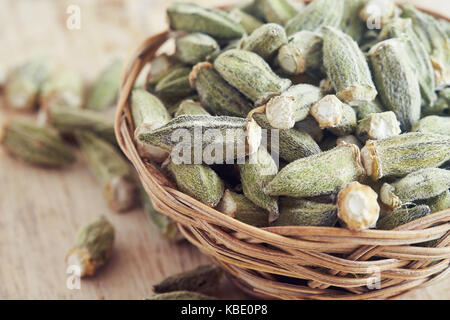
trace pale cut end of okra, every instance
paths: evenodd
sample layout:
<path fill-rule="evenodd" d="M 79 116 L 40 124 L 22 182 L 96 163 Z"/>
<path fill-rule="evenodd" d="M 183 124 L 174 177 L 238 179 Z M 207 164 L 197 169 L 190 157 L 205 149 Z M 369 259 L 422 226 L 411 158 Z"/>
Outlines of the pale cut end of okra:
<path fill-rule="evenodd" d="M 360 140 L 353 135 L 343 135 L 345 136 L 341 136 L 336 139 L 336 145 L 338 146 L 346 144 L 353 144 L 357 146 L 357 147 L 361 149 L 362 147 Z"/>
<path fill-rule="evenodd" d="M 342 118 L 344 110 L 344 104 L 334 95 L 327 95 L 311 107 L 310 113 L 315 119 L 317 121 L 321 128 L 325 128 L 332 127 L 336 126 Z"/>
<path fill-rule="evenodd" d="M 395 115 L 391 110 L 387 112 L 370 114 L 367 118 L 361 120 L 357 127 L 357 134 L 359 138 L 363 141 L 369 139 L 374 140 L 378 140 L 387 138 L 395 136 L 400 134 L 401 132 L 400 126 Z"/>
<path fill-rule="evenodd" d="M 361 231 L 375 226 L 379 216 L 380 208 L 377 201 L 378 194 L 369 187 L 356 182 L 352 182 L 339 192 L 338 197 L 338 216 L 345 224 L 346 228 L 356 231 Z"/>

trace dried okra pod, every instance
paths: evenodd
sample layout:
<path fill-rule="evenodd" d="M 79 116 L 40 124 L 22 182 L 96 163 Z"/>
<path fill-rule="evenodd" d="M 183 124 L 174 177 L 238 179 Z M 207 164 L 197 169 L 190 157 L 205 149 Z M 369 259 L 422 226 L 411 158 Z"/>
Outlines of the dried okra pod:
<path fill-rule="evenodd" d="M 85 107 L 86 109 L 102 110 L 112 106 L 115 102 L 119 91 L 121 71 L 122 71 L 123 63 L 121 59 L 116 59 L 104 69 L 95 81 L 90 89 L 86 100 Z"/>
<path fill-rule="evenodd" d="M 362 179 L 365 175 L 365 172 L 360 161 L 360 155 L 359 148 L 352 144 L 347 144 L 335 148 L 329 151 L 321 153 L 297 160 L 289 164 L 281 170 L 276 176 L 264 189 L 265 193 L 272 196 L 311 197 L 328 194 L 336 193 L 348 183 L 353 181 Z"/>
<path fill-rule="evenodd" d="M 339 136 L 351 134 L 356 129 L 356 112 L 348 105 L 343 103 L 334 95 L 327 95 L 311 107 L 310 113 L 316 120 L 321 128 L 326 128 L 334 134 Z"/>
<path fill-rule="evenodd" d="M 397 208 L 406 203 L 411 201 L 427 199 L 437 196 L 441 194 L 450 188 L 450 171 L 448 170 L 436 168 L 426 168 L 411 173 L 401 179 L 389 184 L 384 182 L 380 192 L 380 198 L 383 203 L 392 208 Z"/>
<path fill-rule="evenodd" d="M 448 190 L 437 196 L 420 202 L 430 207 L 431 213 L 440 212 L 438 211 L 446 210 L 450 208 L 450 190 Z"/>
<path fill-rule="evenodd" d="M 358 45 L 350 36 L 335 28 L 327 27 L 323 29 L 323 62 L 326 73 L 336 91 L 336 96 L 343 101 L 347 103 L 362 101 L 371 101 L 375 99 L 377 91 L 373 82 L 370 70 L 365 57 Z"/>
<path fill-rule="evenodd" d="M 361 157 L 368 176 L 370 176 L 373 180 L 377 180 L 385 176 L 400 177 L 423 168 L 438 167 L 450 159 L 450 137 L 441 135 L 421 133 L 408 133 L 381 140 L 368 140 L 365 146 L 361 151 Z"/>
<path fill-rule="evenodd" d="M 269 65 L 259 56 L 255 53 L 243 50 L 233 49 L 224 52 L 218 56 L 214 63 L 214 66 L 221 76 L 230 84 L 237 89 L 251 100 L 257 105 L 263 104 L 271 97 L 281 93 L 290 87 L 291 81 L 287 79 L 283 79 L 274 73 Z"/>
<path fill-rule="evenodd" d="M 110 257 L 115 236 L 115 232 L 113 227 L 105 217 L 101 217 L 101 218 L 89 224 L 84 226 L 78 231 L 74 247 L 69 251 L 66 257 L 66 263 L 70 266 L 75 265 L 80 268 L 80 275 L 81 277 L 94 275 L 98 269 L 106 263 Z"/>
<path fill-rule="evenodd" d="M 257 227 L 269 227 L 269 213 L 256 205 L 251 201 L 244 195 L 235 193 L 234 191 L 226 190 L 221 200 L 215 209 L 237 220 L 247 224 Z"/>
<path fill-rule="evenodd" d="M 361 231 L 369 228 L 374 227 L 379 217 L 380 207 L 377 201 L 378 196 L 377 193 L 368 186 L 360 184 L 359 182 L 352 182 L 339 192 L 338 197 L 338 216 L 348 230 Z"/>
<path fill-rule="evenodd" d="M 278 153 L 279 157 L 288 162 L 291 162 L 301 158 L 307 157 L 314 154 L 320 153 L 321 151 L 319 146 L 309 134 L 296 128 L 290 128 L 292 129 L 278 130 Z M 271 141 L 272 128 L 269 123 L 266 116 L 263 114 L 254 113 L 253 117 L 261 128 L 268 130 L 267 133 L 267 141 Z M 272 145 L 270 148 L 273 151 Z"/>
<path fill-rule="evenodd" d="M 155 93 L 162 96 L 169 97 L 185 97 L 191 94 L 193 90 L 190 85 L 189 79 L 189 75 L 191 71 L 191 68 L 182 65 L 178 65 L 170 69 L 170 71 L 163 77 L 160 80 L 155 87 Z"/>
<path fill-rule="evenodd" d="M 376 228 L 382 230 L 391 230 L 396 228 L 402 225 L 423 217 L 428 215 L 430 212 L 430 208 L 425 205 L 418 205 L 411 208 L 406 207 L 404 208 L 399 208 L 391 212 L 386 213 L 379 219 L 377 223 Z"/>
<path fill-rule="evenodd" d="M 287 0 L 256 0 L 261 3 L 266 21 L 283 25 L 288 21 L 294 17 L 295 17 L 298 12 L 294 6 Z"/>
<path fill-rule="evenodd" d="M 116 144 L 116 139 L 114 131 L 113 118 L 101 114 L 92 110 L 85 109 L 69 108 L 66 106 L 55 105 L 42 110 L 41 116 L 42 114 L 45 123 L 55 128 L 59 132 L 64 135 L 70 135 L 75 133 L 75 131 L 90 131 L 103 138 L 112 144 Z"/>
<path fill-rule="evenodd" d="M 412 131 L 417 132 L 428 133 L 432 133 L 450 136 L 450 117 L 436 116 L 427 116 L 418 121 L 412 128 Z"/>
<path fill-rule="evenodd" d="M 166 293 L 153 295 L 152 297 L 146 298 L 146 300 L 217 300 L 217 299 L 213 297 L 207 296 L 203 294 L 195 292 L 183 291 L 174 291 L 176 292 L 172 292 Z"/>
<path fill-rule="evenodd" d="M 267 61 L 270 61 L 276 54 L 279 48 L 287 42 L 287 37 L 285 31 L 283 27 L 277 24 L 273 23 L 269 23 L 263 25 L 251 33 L 248 37 L 244 37 L 241 41 L 239 47 L 241 49 L 254 52 Z"/>
<path fill-rule="evenodd" d="M 181 64 L 174 62 L 175 58 L 174 55 L 160 54 L 153 59 L 150 63 L 149 70 L 146 79 L 146 85 L 145 87 L 149 90 L 154 90 L 157 83 L 174 69 L 181 66 Z"/>
<path fill-rule="evenodd" d="M 81 78 L 77 73 L 67 70 L 61 70 L 63 71 L 54 72 L 43 84 L 39 99 L 41 109 L 49 108 L 56 105 L 58 106 L 70 108 L 81 108 L 83 103 L 83 83 Z"/>
<path fill-rule="evenodd" d="M 207 206 L 214 207 L 218 204 L 224 192 L 224 183 L 216 173 L 208 166 L 200 164 L 176 164 L 171 160 L 167 165 L 167 169 L 180 191 L 207 205 Z"/>
<path fill-rule="evenodd" d="M 134 89 L 131 94 L 131 102 L 130 107 L 135 129 L 134 136 L 138 152 L 141 157 L 160 163 L 166 159 L 168 155 L 167 151 L 165 151 L 158 147 L 150 144 L 145 144 L 138 138 L 141 132 L 150 131 L 157 129 L 168 123 L 170 121 L 171 117 L 164 105 L 159 99 L 145 90 L 141 89 Z"/>
<path fill-rule="evenodd" d="M 49 128 L 36 126 L 36 125 L 20 120 L 16 120 L 5 124 L 0 130 L 0 143 L 8 153 L 31 164 L 47 167 L 61 167 L 70 165 L 75 162 L 76 158 L 74 153 L 71 148 L 65 145 L 63 141 L 56 132 Z"/>
<path fill-rule="evenodd" d="M 78 131 L 74 134 L 85 156 L 90 169 L 101 184 L 103 188 L 103 193 L 109 207 L 116 212 L 123 212 L 132 208 L 136 204 L 137 188 L 132 176 L 132 171 L 130 165 L 122 156 L 113 145 L 91 133 L 86 131 Z"/>
<path fill-rule="evenodd" d="M 263 189 L 274 177 L 277 174 L 278 170 L 276 163 L 266 149 L 261 145 L 256 153 L 246 159 L 244 164 L 239 164 L 239 168 L 244 195 L 255 204 L 269 212 L 269 222 L 273 222 L 278 218 L 279 214 L 277 197 L 271 196 L 264 193 Z"/>
<path fill-rule="evenodd" d="M 199 161 L 208 164 L 219 163 L 223 163 L 224 159 L 228 161 L 247 154 L 251 154 L 257 151 L 261 141 L 261 129 L 253 119 L 249 120 L 242 118 L 224 116 L 216 117 L 212 117 L 208 115 L 182 115 L 175 118 L 161 128 L 155 129 L 141 130 L 136 137 L 144 143 L 157 146 L 168 152 L 172 152 L 172 156 L 176 156 L 177 163 L 182 158 L 181 162 L 188 163 L 192 163 L 192 158 L 197 163 L 199 150 L 201 152 Z M 210 153 L 215 152 L 214 156 Z"/>
<path fill-rule="evenodd" d="M 174 115 L 176 117 L 183 115 L 209 115 L 209 113 L 202 107 L 200 103 L 190 99 L 186 99 L 181 102 L 177 110 Z"/>
<path fill-rule="evenodd" d="M 380 24 L 382 25 L 388 23 L 390 19 L 394 17 L 395 11 L 395 2 L 392 0 L 369 0 L 362 9 L 360 13 L 360 16 L 362 20 L 372 24 Z"/>
<path fill-rule="evenodd" d="M 19 110 L 23 110 L 27 111 L 35 108 L 38 101 L 38 96 L 44 83 L 48 77 L 51 71 L 51 63 L 46 56 L 39 56 L 32 59 L 28 62 L 20 66 L 10 74 L 5 84 L 3 91 L 4 101 L 6 106 L 12 109 Z"/>
<path fill-rule="evenodd" d="M 219 286 L 223 277 L 223 272 L 217 265 L 202 265 L 192 270 L 173 275 L 165 279 L 161 282 L 153 286 L 154 292 L 157 293 L 165 293 L 177 291 L 189 291 L 201 293 L 206 293 L 211 292 Z"/>
<path fill-rule="evenodd" d="M 343 17 L 341 21 L 340 28 L 342 30 L 347 34 L 351 36 L 358 43 L 363 37 L 364 33 L 366 30 L 366 24 L 359 15 L 365 4 L 366 4 L 367 0 L 344 0 L 344 12 Z"/>
<path fill-rule="evenodd" d="M 296 33 L 289 37 L 287 44 L 281 46 L 277 56 L 277 62 L 283 71 L 289 74 L 295 74 L 293 75 L 301 74 L 307 71 L 311 71 L 318 70 L 322 64 L 323 54 L 322 50 L 323 40 L 321 33 L 303 30 Z"/>
<path fill-rule="evenodd" d="M 370 114 L 367 118 L 360 120 L 357 126 L 356 134 L 361 141 L 365 141 L 369 139 L 374 140 L 378 140 L 388 138 L 399 135 L 401 132 L 399 124 L 395 115 L 391 110 L 386 112 L 378 113 L 374 113 Z"/>
<path fill-rule="evenodd" d="M 195 65 L 189 77 L 190 82 L 192 87 L 196 89 L 203 105 L 211 112 L 216 115 L 226 115 L 231 116 L 246 117 L 252 108 L 251 102 L 236 89 L 226 82 L 214 68 L 212 64 L 206 62 Z"/>
<path fill-rule="evenodd" d="M 385 108 L 394 112 L 401 124 L 402 130 L 409 131 L 414 124 L 419 120 L 421 109 L 421 97 L 418 79 L 415 74 L 408 61 L 406 48 L 403 42 L 397 38 L 393 38 L 379 43 L 372 47 L 368 55 L 370 59 L 376 85 L 382 101 Z"/>
<path fill-rule="evenodd" d="M 331 227 L 335 225 L 337 221 L 337 206 L 333 204 L 323 203 L 303 199 L 289 198 L 280 198 L 280 216 L 273 226 L 327 226 Z"/>
<path fill-rule="evenodd" d="M 235 8 L 230 11 L 230 17 L 234 20 L 238 22 L 245 30 L 248 35 L 258 28 L 264 23 L 260 21 L 260 20 L 253 16 L 245 12 L 239 8 Z"/>
<path fill-rule="evenodd" d="M 190 32 L 200 32 L 205 33 L 215 38 L 226 40 L 236 39 L 242 37 L 245 33 L 244 28 L 225 13 L 219 10 L 204 8 L 192 3 L 182 3 L 178 2 L 170 6 L 167 10 L 169 20 L 170 28 L 174 30 L 184 30 Z"/>
<path fill-rule="evenodd" d="M 215 39 L 208 35 L 201 33 L 191 33 L 176 39 L 176 50 L 175 54 L 179 61 L 183 63 L 190 64 L 194 65 L 195 64 L 206 60 L 207 57 L 213 54 L 219 50 L 219 46 Z"/>
<path fill-rule="evenodd" d="M 280 95 L 271 98 L 267 103 L 265 108 L 267 118 L 272 127 L 279 129 L 289 129 L 294 127 L 295 123 L 304 120 L 309 115 L 310 109 L 318 100 L 322 98 L 322 94 L 320 88 L 309 84 L 298 84 L 291 87 Z"/>
<path fill-rule="evenodd" d="M 331 1 L 327 0 L 315 0 L 309 4 L 294 17 L 287 22 L 285 26 L 287 34 L 290 35 L 302 30 L 313 31 L 317 31 L 325 26 L 338 27 L 340 24 L 343 17 L 344 9 L 344 0 L 335 0 Z"/>
<path fill-rule="evenodd" d="M 352 103 L 352 107 L 356 112 L 358 121 L 368 117 L 370 114 L 375 113 L 380 113 L 384 111 L 384 109 L 378 97 L 376 99 L 370 102 L 361 101 L 356 103 Z"/>

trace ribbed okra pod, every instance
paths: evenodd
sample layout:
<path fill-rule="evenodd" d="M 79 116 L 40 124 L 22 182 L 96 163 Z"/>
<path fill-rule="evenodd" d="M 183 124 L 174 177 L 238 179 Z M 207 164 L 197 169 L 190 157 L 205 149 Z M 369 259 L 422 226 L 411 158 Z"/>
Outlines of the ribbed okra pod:
<path fill-rule="evenodd" d="M 441 135 L 413 132 L 415 133 L 408 133 L 381 140 L 368 140 L 361 152 L 361 157 L 368 176 L 375 180 L 379 179 L 386 176 L 396 177 L 400 177 L 423 168 L 438 167 L 450 159 L 450 137 Z"/>
<path fill-rule="evenodd" d="M 331 227 L 335 225 L 337 221 L 337 206 L 333 204 L 322 203 L 304 199 L 288 198 L 280 198 L 280 216 L 273 226 L 329 226 Z"/>
<path fill-rule="evenodd" d="M 335 28 L 327 27 L 323 29 L 323 62 L 326 73 L 336 91 L 337 97 L 346 103 L 350 103 L 360 101 L 370 101 L 374 100 L 377 94 L 367 62 L 365 57 L 358 45 L 350 36 Z"/>
<path fill-rule="evenodd" d="M 403 130 L 409 131 L 414 124 L 419 120 L 421 109 L 421 97 L 418 79 L 410 65 L 407 55 L 405 44 L 399 38 L 395 38 L 383 41 L 371 48 L 369 55 L 374 75 L 374 79 L 382 102 L 385 108 L 394 112 L 401 124 Z"/>
<path fill-rule="evenodd" d="M 193 93 L 193 90 L 190 85 L 189 79 L 189 75 L 191 71 L 191 68 L 182 65 L 178 65 L 170 69 L 170 71 L 159 80 L 155 87 L 155 93 L 162 96 L 167 97 L 185 97 Z"/>
<path fill-rule="evenodd" d="M 329 151 L 320 153 L 309 157 L 300 159 L 293 162 L 284 167 L 268 185 L 264 189 L 265 193 L 273 196 L 280 195 L 294 197 L 311 197 L 328 194 L 336 193 L 348 183 L 364 178 L 365 172 L 360 161 L 360 155 L 359 148 L 352 144 L 337 147 Z"/>
<path fill-rule="evenodd" d="M 285 31 L 283 27 L 277 24 L 273 23 L 269 23 L 263 25 L 257 29 L 252 32 L 248 37 L 244 37 L 241 41 L 239 47 L 241 49 L 254 52 L 267 61 L 271 61 L 271 60 L 276 54 L 279 48 L 283 45 L 287 43 L 287 37 Z"/>
<path fill-rule="evenodd" d="M 417 132 L 437 134 L 445 135 L 450 136 L 450 117 L 436 116 L 427 116 L 418 121 L 413 127 L 411 131 Z"/>
<path fill-rule="evenodd" d="M 212 113 L 216 115 L 223 115 L 245 117 L 252 110 L 252 103 L 236 89 L 226 82 L 214 68 L 212 64 L 205 62 L 196 65 L 191 73 L 189 78 L 192 87 L 196 89 L 203 105 Z"/>
<path fill-rule="evenodd" d="M 423 201 L 419 201 L 419 203 L 422 203 L 430 207 L 431 213 L 437 212 L 448 209 L 450 208 L 450 190 L 448 190 L 437 196 Z"/>
<path fill-rule="evenodd" d="M 209 113 L 202 107 L 200 103 L 190 99 L 186 99 L 188 100 L 183 100 L 180 104 L 177 110 L 174 115 L 175 117 L 183 115 L 209 115 Z"/>
<path fill-rule="evenodd" d="M 352 104 L 353 109 L 356 111 L 358 121 L 368 117 L 371 113 L 380 113 L 384 111 L 384 108 L 380 101 L 378 97 L 376 99 L 370 102 L 366 102 L 362 101 L 361 102 L 353 103 Z"/>
<path fill-rule="evenodd" d="M 426 168 L 411 173 L 404 177 L 392 183 L 384 183 L 380 192 L 380 198 L 383 203 L 392 208 L 397 208 L 406 203 L 411 201 L 427 199 L 437 196 L 448 190 L 450 187 L 450 171 L 448 170 L 436 168 Z"/>
<path fill-rule="evenodd" d="M 263 104 L 271 97 L 281 93 L 290 87 L 291 81 L 287 79 L 283 79 L 274 73 L 269 65 L 259 56 L 255 53 L 243 50 L 233 49 L 224 52 L 218 56 L 214 63 L 214 67 L 226 81 L 250 99 L 257 105 Z"/>
<path fill-rule="evenodd" d="M 245 12 L 239 8 L 235 8 L 230 11 L 230 17 L 237 22 L 243 27 L 247 34 L 251 33 L 262 25 L 264 23 L 255 17 Z"/>
<path fill-rule="evenodd" d="M 219 50 L 219 46 L 215 39 L 208 35 L 201 33 L 196 32 L 180 37 L 176 39 L 176 50 L 175 55 L 181 63 L 191 64 L 195 64 L 206 60 L 207 57 L 213 54 Z"/>
<path fill-rule="evenodd" d="M 363 37 L 364 33 L 366 30 L 366 26 L 365 22 L 361 19 L 360 14 L 361 11 L 368 0 L 344 0 L 344 11 L 340 26 L 340 27 L 344 32 L 352 37 L 355 41 L 359 42 Z"/>
<path fill-rule="evenodd" d="M 266 21 L 283 25 L 288 21 L 294 17 L 298 13 L 295 7 L 287 0 L 255 0 L 260 3 L 262 7 Z"/>
<path fill-rule="evenodd" d="M 344 0 L 335 0 L 331 1 L 325 0 L 315 0 L 308 5 L 303 9 L 294 17 L 287 22 L 285 27 L 288 35 L 291 35 L 301 30 L 316 31 L 325 26 L 338 27 L 342 20 L 344 12 Z"/>
<path fill-rule="evenodd" d="M 137 186 L 132 175 L 132 170 L 128 162 L 122 156 L 113 145 L 91 133 L 86 131 L 76 131 L 76 138 L 85 156 L 90 169 L 103 187 L 103 193 L 109 207 L 114 211 L 121 212 L 131 209 L 136 204 L 137 196 Z"/>
<path fill-rule="evenodd" d="M 412 207 L 399 208 L 391 212 L 386 213 L 378 220 L 376 228 L 382 230 L 391 230 L 396 228 L 402 225 L 428 215 L 430 212 L 430 208 L 425 205 L 416 205 Z"/>

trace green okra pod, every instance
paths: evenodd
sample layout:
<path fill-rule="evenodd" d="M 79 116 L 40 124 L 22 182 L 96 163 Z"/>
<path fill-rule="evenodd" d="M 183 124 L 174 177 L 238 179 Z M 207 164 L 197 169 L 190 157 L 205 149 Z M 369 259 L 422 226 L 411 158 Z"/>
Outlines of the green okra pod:
<path fill-rule="evenodd" d="M 156 146 L 149 144 L 145 144 L 138 138 L 141 132 L 150 131 L 157 129 L 168 123 L 171 119 L 171 117 L 164 105 L 158 98 L 145 90 L 141 89 L 134 89 L 131 94 L 131 113 L 135 129 L 134 135 L 137 148 L 140 156 L 159 163 L 163 162 L 167 158 L 168 154 L 167 152 Z"/>
<path fill-rule="evenodd" d="M 116 59 L 105 68 L 94 82 L 89 91 L 86 99 L 85 108 L 89 109 L 98 110 L 102 110 L 107 108 L 113 105 L 117 98 L 119 90 L 121 73 L 123 65 L 123 61 L 120 59 Z"/>
<path fill-rule="evenodd" d="M 66 263 L 70 266 L 77 265 L 80 269 L 80 275 L 81 277 L 94 275 L 98 269 L 104 265 L 108 260 L 112 252 L 115 235 L 114 228 L 106 218 L 102 216 L 101 218 L 80 228 L 77 235 L 74 247 L 69 251 L 66 257 Z"/>
<path fill-rule="evenodd" d="M 273 196 L 280 195 L 294 197 L 311 197 L 338 192 L 342 188 L 348 183 L 354 181 L 362 179 L 365 175 L 365 172 L 360 161 L 360 155 L 359 148 L 352 144 L 347 144 L 335 148 L 329 151 L 321 153 L 297 160 L 289 164 L 281 170 L 276 176 L 264 189 L 265 193 Z"/>
<path fill-rule="evenodd" d="M 287 0 L 257 0 L 257 2 L 260 2 L 263 9 L 264 15 L 267 22 L 283 25 L 298 14 L 298 12 L 294 6 Z"/>
<path fill-rule="evenodd" d="M 287 43 L 287 37 L 285 31 L 283 27 L 277 24 L 273 23 L 269 23 L 263 25 L 252 32 L 248 37 L 244 37 L 241 41 L 239 47 L 241 49 L 254 52 L 267 61 L 271 61 L 276 54 L 279 48 L 283 45 Z"/>
<path fill-rule="evenodd" d="M 421 109 L 421 97 L 419 83 L 415 73 L 408 62 L 407 53 L 404 43 L 399 38 L 395 38 L 383 41 L 371 48 L 369 55 L 374 75 L 374 79 L 383 105 L 388 109 L 394 112 L 401 124 L 403 130 L 409 131 L 414 124 L 419 120 Z"/>
<path fill-rule="evenodd" d="M 432 198 L 441 194 L 450 188 L 450 171 L 448 170 L 436 168 L 426 168 L 411 173 L 400 179 L 392 183 L 384 183 L 380 192 L 380 198 L 383 203 L 392 208 L 397 208 L 404 204 L 412 201 Z"/>
<path fill-rule="evenodd" d="M 192 87 L 196 88 L 203 106 L 216 115 L 226 115 L 231 116 L 246 117 L 252 108 L 252 103 L 236 89 L 226 82 L 214 68 L 212 64 L 205 62 L 196 65 L 191 73 L 189 78 Z"/>
<path fill-rule="evenodd" d="M 90 169 L 102 186 L 105 199 L 109 207 L 116 212 L 123 212 L 129 210 L 136 204 L 137 196 L 137 187 L 132 175 L 132 170 L 128 162 L 122 156 L 113 145 L 91 133 L 86 131 L 78 131 L 74 134 L 85 156 Z"/>
<path fill-rule="evenodd" d="M 402 225 L 428 215 L 430 212 L 430 208 L 425 205 L 417 205 L 419 206 L 414 206 L 410 208 L 407 207 L 403 208 L 399 208 L 391 212 L 386 213 L 378 220 L 376 228 L 382 230 L 391 230 L 396 228 Z"/>
<path fill-rule="evenodd" d="M 332 83 L 338 98 L 347 103 L 362 101 L 371 101 L 375 99 L 377 91 L 373 82 L 370 70 L 365 57 L 358 45 L 350 36 L 335 28 L 327 27 L 323 29 L 323 62 L 326 73 Z"/>
<path fill-rule="evenodd" d="M 216 173 L 208 166 L 200 164 L 175 164 L 171 159 L 167 165 L 167 169 L 180 191 L 207 205 L 207 206 L 214 207 L 218 204 L 224 192 L 224 183 Z"/>
<path fill-rule="evenodd" d="M 155 87 L 155 93 L 162 96 L 167 97 L 185 97 L 192 94 L 193 90 L 190 85 L 189 79 L 189 75 L 191 71 L 191 68 L 182 65 L 178 65 L 170 70 L 164 77 L 162 77 Z"/>
<path fill-rule="evenodd" d="M 146 86 L 149 90 L 154 88 L 159 81 L 166 75 L 170 72 L 171 68 L 177 65 L 174 60 L 175 60 L 173 55 L 170 56 L 166 54 L 160 54 L 153 59 L 150 63 L 150 65 L 146 80 L 147 83 Z"/>
<path fill-rule="evenodd" d="M 200 293 L 185 291 L 174 291 L 176 292 L 172 292 L 166 293 L 153 295 L 152 297 L 146 298 L 146 300 L 217 300 L 216 298 L 205 295 Z"/>
<path fill-rule="evenodd" d="M 277 174 L 278 170 L 276 163 L 266 149 L 261 145 L 258 150 L 254 155 L 247 158 L 244 164 L 239 164 L 239 168 L 244 195 L 253 202 L 253 203 L 269 212 L 269 223 L 274 221 L 279 217 L 278 202 L 277 197 L 271 196 L 264 193 L 263 189 L 273 178 Z"/>
<path fill-rule="evenodd" d="M 450 159 L 450 137 L 441 135 L 421 133 L 413 132 L 415 133 L 408 133 L 381 140 L 368 140 L 361 152 L 361 157 L 368 176 L 370 176 L 373 180 L 377 180 L 383 177 L 400 177 L 423 168 L 438 167 Z"/>
<path fill-rule="evenodd" d="M 288 89 L 281 94 L 270 99 L 265 106 L 267 118 L 272 127 L 279 129 L 289 129 L 294 127 L 295 123 L 304 120 L 309 115 L 310 109 L 316 102 L 322 98 L 322 94 L 320 88 L 309 84 L 297 84 Z"/>
<path fill-rule="evenodd" d="M 380 113 L 384 111 L 384 108 L 377 96 L 377 98 L 376 99 L 370 102 L 365 101 L 361 101 L 356 103 L 352 103 L 352 107 L 356 112 L 358 121 L 368 117 L 370 114 L 375 113 Z"/>
<path fill-rule="evenodd" d="M 427 116 L 418 121 L 412 128 L 412 131 L 417 132 L 438 134 L 450 136 L 450 117 L 436 116 Z"/>
<path fill-rule="evenodd" d="M 165 279 L 161 282 L 153 286 L 154 293 L 165 293 L 177 291 L 190 291 L 200 293 L 206 293 L 211 292 L 219 286 L 223 278 L 223 272 L 217 265 L 202 265 L 192 270 L 173 275 Z"/>
<path fill-rule="evenodd" d="M 201 105 L 201 104 L 190 99 L 187 99 L 182 101 L 174 115 L 176 117 L 183 115 L 209 115 L 209 114 Z"/>
<path fill-rule="evenodd" d="M 253 16 L 245 12 L 239 8 L 234 8 L 234 9 L 230 11 L 230 17 L 240 24 L 243 27 L 247 34 L 251 33 L 258 28 L 264 24 L 260 20 Z"/>
<path fill-rule="evenodd" d="M 213 54 L 219 50 L 219 46 L 215 39 L 208 35 L 201 33 L 196 32 L 180 37 L 176 39 L 176 50 L 175 55 L 181 63 L 191 64 L 193 65 L 206 60 L 207 57 Z"/>
<path fill-rule="evenodd" d="M 251 0 L 238 5 L 239 8 L 246 13 L 260 20 L 261 21 L 265 21 L 265 16 L 264 9 L 262 1 L 258 0 Z"/>
<path fill-rule="evenodd" d="M 279 157 L 288 162 L 290 162 L 321 152 L 320 147 L 308 133 L 295 128 L 283 130 L 277 130 L 278 138 L 277 148 Z M 254 113 L 253 117 L 260 127 L 267 130 L 267 140 L 271 142 L 272 130 L 276 130 L 271 127 L 265 115 Z M 273 152 L 273 147 L 271 144 L 269 149 Z"/>
<path fill-rule="evenodd" d="M 349 35 L 357 42 L 361 40 L 367 28 L 365 23 L 359 15 L 364 6 L 367 2 L 367 0 L 344 0 L 344 11 L 340 26 L 340 27 L 345 33 Z"/>
<path fill-rule="evenodd" d="M 337 0 L 333 1 L 323 0 L 315 0 L 308 5 L 294 17 L 288 21 L 285 26 L 287 34 L 290 35 L 302 30 L 317 31 L 326 26 L 337 27 L 340 25 L 344 12 L 344 0 Z"/>
<path fill-rule="evenodd" d="M 333 204 L 323 203 L 303 199 L 289 198 L 284 198 L 280 198 L 280 217 L 274 224 L 274 226 L 327 226 L 331 227 L 335 225 L 337 221 L 337 206 Z"/>
<path fill-rule="evenodd" d="M 65 145 L 64 142 L 54 130 L 44 127 L 40 127 L 22 120 L 14 120 L 4 125 L 0 130 L 0 143 L 8 153 L 31 164 L 47 167 L 62 167 L 70 165 L 74 163 L 76 159 L 75 155 L 71 148 Z"/>
<path fill-rule="evenodd" d="M 422 203 L 430 207 L 431 213 L 440 212 L 438 211 L 446 210 L 450 208 L 450 190 L 448 190 L 437 196 L 423 201 L 419 201 L 419 203 Z"/>
<path fill-rule="evenodd" d="M 219 39 L 228 40 L 240 38 L 245 34 L 244 28 L 225 13 L 219 10 L 204 8 L 192 3 L 183 3 L 177 2 L 169 7 L 167 11 L 170 27 L 175 30 L 184 30 L 190 32 L 200 32 L 205 33 L 215 38 Z"/>
<path fill-rule="evenodd" d="M 237 220 L 256 227 L 269 227 L 269 212 L 260 208 L 251 201 L 244 195 L 235 193 L 234 191 L 226 190 L 221 200 L 216 209 L 221 212 Z"/>
<path fill-rule="evenodd" d="M 395 115 L 396 114 L 391 111 L 379 113 L 373 113 L 358 122 L 356 133 L 359 139 L 364 142 L 369 139 L 374 140 L 378 140 L 388 138 L 399 135 L 401 132 L 399 124 Z"/>
<path fill-rule="evenodd" d="M 83 104 L 83 83 L 81 77 L 75 72 L 68 70 L 62 70 L 57 72 L 52 73 L 44 83 L 39 97 L 41 109 L 49 108 L 55 105 L 64 107 L 75 108 L 81 108 Z"/>
<path fill-rule="evenodd" d="M 268 64 L 259 56 L 252 52 L 237 49 L 233 49 L 224 52 L 218 56 L 214 63 L 214 67 L 227 82 L 237 89 L 251 100 L 257 105 L 263 104 L 271 97 L 281 93 L 290 87 L 291 81 L 287 79 L 283 79 L 274 73 Z"/>

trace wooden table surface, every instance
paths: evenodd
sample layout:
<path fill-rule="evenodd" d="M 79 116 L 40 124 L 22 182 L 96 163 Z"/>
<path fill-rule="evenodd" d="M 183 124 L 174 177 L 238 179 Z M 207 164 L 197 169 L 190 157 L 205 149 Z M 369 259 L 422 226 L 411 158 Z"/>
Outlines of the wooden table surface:
<path fill-rule="evenodd" d="M 0 299 L 141 299 L 152 294 L 152 285 L 169 275 L 189 269 L 209 260 L 196 249 L 187 243 L 175 245 L 161 238 L 156 228 L 149 225 L 143 213 L 139 209 L 123 214 L 117 214 L 110 211 L 103 201 L 102 191 L 82 161 L 67 170 L 47 170 L 31 167 L 0 152 Z M 172 1 L 158 0 L 74 0 L 70 1 L 50 0 L 0 0 L 0 66 L 13 67 L 38 52 L 48 52 L 56 59 L 80 72 L 88 82 L 115 56 L 125 57 L 146 37 L 165 28 L 164 8 Z M 71 246 L 77 229 L 101 215 L 106 215 L 116 228 L 116 240 L 111 262 L 93 278 L 82 280 L 80 289 L 68 289 L 67 284 L 68 276 L 64 260 L 65 254 Z M 450 299 L 450 278 L 440 284 L 410 293 L 403 298 L 409 299 Z M 68 4 L 78 5 L 81 10 L 81 30 L 69 30 L 66 26 Z M 450 16 L 450 2 L 438 0 L 418 0 L 414 2 L 431 9 L 435 6 L 441 12 Z M 221 298 L 240 299 L 247 297 L 226 281 L 219 292 Z M 16 115 L 0 106 L 0 122 Z M 211 6 L 223 2 L 216 0 L 196 1 Z"/>

